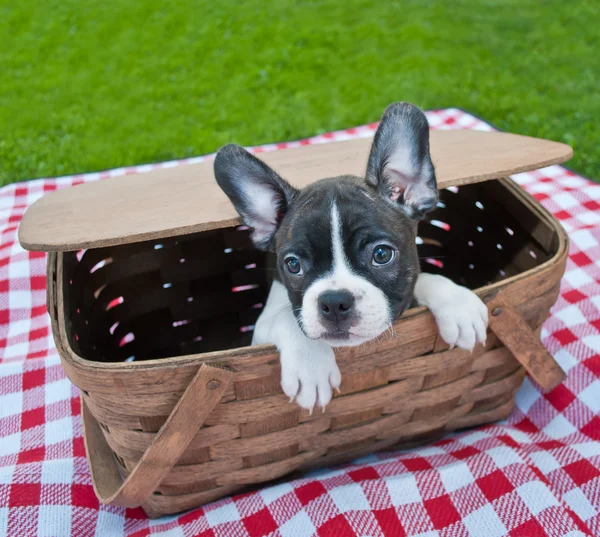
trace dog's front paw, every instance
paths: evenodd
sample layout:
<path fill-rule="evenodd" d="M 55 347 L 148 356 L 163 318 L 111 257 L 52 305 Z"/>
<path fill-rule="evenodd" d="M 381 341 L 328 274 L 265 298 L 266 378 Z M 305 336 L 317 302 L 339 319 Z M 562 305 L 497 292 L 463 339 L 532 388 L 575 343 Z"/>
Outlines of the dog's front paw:
<path fill-rule="evenodd" d="M 444 287 L 436 299 L 429 306 L 436 320 L 441 337 L 452 348 L 456 346 L 462 349 L 472 351 L 477 343 L 485 344 L 488 321 L 488 311 L 486 306 L 476 294 L 464 287 L 453 284 Z"/>
<path fill-rule="evenodd" d="M 332 348 L 324 344 L 312 343 L 303 348 L 281 349 L 281 385 L 284 392 L 291 400 L 295 399 L 298 405 L 312 412 L 316 403 L 324 410 L 332 397 L 332 389 L 338 389 L 341 383 L 341 375 Z"/>

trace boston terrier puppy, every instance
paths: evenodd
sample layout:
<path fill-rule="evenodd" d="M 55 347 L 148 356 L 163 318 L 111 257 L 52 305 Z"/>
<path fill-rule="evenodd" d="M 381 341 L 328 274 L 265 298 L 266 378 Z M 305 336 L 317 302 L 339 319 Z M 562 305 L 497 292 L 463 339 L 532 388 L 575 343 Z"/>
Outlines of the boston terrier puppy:
<path fill-rule="evenodd" d="M 487 327 L 487 308 L 473 292 L 439 275 L 420 274 L 416 242 L 418 221 L 437 204 L 438 196 L 435 172 L 430 156 L 428 123 L 423 111 L 410 103 L 394 103 L 385 110 L 371 147 L 365 177 L 347 175 L 320 180 L 300 190 L 294 188 L 263 162 L 237 145 L 228 145 L 219 150 L 214 161 L 214 171 L 217 182 L 230 199 L 245 224 L 252 229 L 252 240 L 258 248 L 272 253 L 276 269 L 273 284 L 264 309 L 256 323 L 252 344 L 273 343 L 280 351 L 282 389 L 286 395 L 311 412 L 316 403 L 324 409 L 341 382 L 341 373 L 336 363 L 333 347 L 360 345 L 391 329 L 393 323 L 413 301 L 428 307 L 435 317 L 441 337 L 451 346 L 472 350 L 477 342 L 485 343 Z"/>

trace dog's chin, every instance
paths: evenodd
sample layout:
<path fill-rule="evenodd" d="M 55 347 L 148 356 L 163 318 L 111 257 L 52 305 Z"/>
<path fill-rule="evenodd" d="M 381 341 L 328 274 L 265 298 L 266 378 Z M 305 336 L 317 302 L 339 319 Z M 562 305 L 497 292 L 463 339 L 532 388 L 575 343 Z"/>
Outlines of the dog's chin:
<path fill-rule="evenodd" d="M 310 339 L 322 341 L 332 347 L 352 347 L 360 345 L 376 338 L 388 329 L 388 324 L 380 330 L 367 334 L 362 334 L 350 331 L 338 331 L 334 332 L 326 331 L 314 336 L 310 334 L 306 334 Z"/>
<path fill-rule="evenodd" d="M 377 336 L 370 337 L 366 337 L 360 336 L 353 334 L 348 334 L 328 333 L 321 336 L 320 340 L 323 341 L 332 347 L 351 347 L 358 346 L 372 339 Z"/>

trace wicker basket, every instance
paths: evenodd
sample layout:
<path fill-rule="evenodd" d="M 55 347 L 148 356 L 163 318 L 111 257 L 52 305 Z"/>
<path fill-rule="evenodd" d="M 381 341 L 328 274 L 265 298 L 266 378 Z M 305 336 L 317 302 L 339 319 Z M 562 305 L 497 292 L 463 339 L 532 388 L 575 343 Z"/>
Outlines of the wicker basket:
<path fill-rule="evenodd" d="M 395 325 L 393 331 L 376 341 L 336 353 L 343 378 L 341 391 L 323 413 L 309 414 L 288 401 L 280 390 L 278 355 L 272 346 L 249 347 L 252 328 L 269 290 L 263 254 L 252 249 L 247 230 L 232 225 L 231 210 L 214 192 L 225 213 L 221 221 L 202 219 L 196 202 L 196 222 L 178 221 L 171 206 L 152 211 L 137 207 L 134 217 L 110 217 L 114 199 L 133 197 L 135 177 L 81 186 L 46 197 L 28 211 L 20 231 L 21 242 L 28 248 L 50 250 L 48 269 L 48 304 L 55 340 L 66 374 L 81 390 L 86 446 L 96 491 L 102 502 L 143 507 L 150 517 L 182 511 L 293 472 L 341 462 L 375 451 L 437 439 L 447 432 L 505 418 L 513 407 L 513 396 L 528 372 L 547 390 L 562 381 L 562 371 L 542 347 L 536 334 L 558 295 L 568 249 L 567 235 L 553 217 L 510 179 L 473 183 L 482 179 L 565 160 L 571 151 L 563 145 L 537 140 L 537 152 L 524 149 L 523 137 L 476 132 L 467 145 L 480 144 L 479 175 L 470 169 L 466 175 L 448 173 L 448 159 L 467 147 L 462 137 L 433 138 L 433 154 L 442 186 L 461 184 L 441 191 L 441 205 L 420 228 L 419 249 L 425 271 L 440 273 L 475 290 L 490 307 L 490 333 L 486 346 L 472 352 L 448 349 L 439 338 L 433 316 L 424 308 L 409 309 Z M 317 170 L 324 148 L 281 151 L 279 164 L 310 161 Z M 153 200 L 164 186 L 165 172 L 144 175 L 146 200 Z M 344 173 L 344 150 L 354 157 L 364 146 L 343 142 L 330 148 Z M 179 169 L 190 186 L 204 173 L 213 179 L 207 164 Z M 88 231 L 81 215 L 86 214 L 93 222 Z M 214 199 L 202 191 L 212 211 Z M 140 214 L 154 216 L 140 224 Z"/>

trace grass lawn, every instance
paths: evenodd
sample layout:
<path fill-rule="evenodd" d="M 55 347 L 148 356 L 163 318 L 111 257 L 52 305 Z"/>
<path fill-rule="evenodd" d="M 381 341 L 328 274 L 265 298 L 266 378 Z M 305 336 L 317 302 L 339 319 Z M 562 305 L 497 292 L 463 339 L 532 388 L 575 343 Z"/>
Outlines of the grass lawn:
<path fill-rule="evenodd" d="M 410 100 L 425 108 L 458 106 L 480 115 L 506 130 L 570 143 L 576 151 L 571 167 L 600 180 L 600 40 L 598 32 L 599 0 L 494 0 L 374 2 L 370 0 L 243 1 L 221 0 L 213 2 L 138 0 L 46 0 L 0 0 L 0 183 L 192 156 L 214 151 L 224 143 L 256 144 L 293 139 L 376 120 L 386 104 L 396 100 Z"/>

